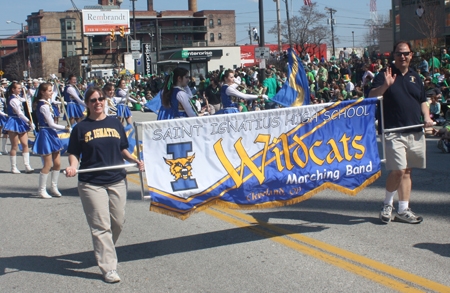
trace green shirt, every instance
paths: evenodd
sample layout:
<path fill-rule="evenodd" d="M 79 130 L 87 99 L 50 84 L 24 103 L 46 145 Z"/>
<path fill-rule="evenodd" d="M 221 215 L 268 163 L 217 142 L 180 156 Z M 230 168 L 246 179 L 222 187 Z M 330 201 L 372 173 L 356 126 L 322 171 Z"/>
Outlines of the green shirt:
<path fill-rule="evenodd" d="M 320 67 L 322 68 L 319 68 L 318 72 L 319 76 L 319 79 L 323 81 L 327 81 L 328 79 L 328 72 L 324 67 Z M 323 75 L 320 74 L 323 73 Z"/>
<path fill-rule="evenodd" d="M 267 88 L 266 93 L 264 93 L 268 96 L 269 100 L 276 95 L 276 90 L 277 86 L 276 81 L 274 78 L 268 78 L 264 80 L 263 84 L 263 88 Z"/>
<path fill-rule="evenodd" d="M 242 106 L 242 111 L 240 112 L 248 112 L 248 110 L 246 106 L 245 107 L 244 103 L 239 103 L 240 106 Z"/>
<path fill-rule="evenodd" d="M 432 65 L 434 64 L 435 69 L 436 68 L 440 68 L 441 64 L 438 58 L 434 57 L 431 57 L 433 58 L 429 60 L 429 64 L 430 64 L 429 66 L 430 68 L 434 66 Z M 432 59 L 433 61 L 434 63 L 432 63 Z"/>

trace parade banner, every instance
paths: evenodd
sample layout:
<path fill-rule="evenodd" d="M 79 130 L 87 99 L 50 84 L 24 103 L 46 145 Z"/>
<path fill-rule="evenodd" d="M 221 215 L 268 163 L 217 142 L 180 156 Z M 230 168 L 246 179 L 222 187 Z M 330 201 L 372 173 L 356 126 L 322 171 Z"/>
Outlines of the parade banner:
<path fill-rule="evenodd" d="M 143 136 L 143 150 L 148 187 L 152 201 L 150 210 L 184 219 L 196 212 L 203 210 L 215 204 L 235 209 L 253 209 L 277 207 L 300 202 L 327 188 L 354 195 L 380 176 L 380 162 L 376 140 L 375 121 L 375 111 L 376 99 L 362 99 L 329 104 L 321 104 L 273 110 L 147 122 L 142 122 Z"/>

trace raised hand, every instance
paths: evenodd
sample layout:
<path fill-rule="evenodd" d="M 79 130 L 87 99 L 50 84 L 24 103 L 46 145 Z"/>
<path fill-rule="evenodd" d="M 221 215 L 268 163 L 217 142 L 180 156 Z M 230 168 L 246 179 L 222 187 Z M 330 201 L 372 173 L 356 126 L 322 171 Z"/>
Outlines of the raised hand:
<path fill-rule="evenodd" d="M 394 84 L 396 78 L 396 74 L 392 75 L 392 68 L 388 66 L 384 74 L 385 76 L 385 84 L 388 88 L 389 87 Z"/>

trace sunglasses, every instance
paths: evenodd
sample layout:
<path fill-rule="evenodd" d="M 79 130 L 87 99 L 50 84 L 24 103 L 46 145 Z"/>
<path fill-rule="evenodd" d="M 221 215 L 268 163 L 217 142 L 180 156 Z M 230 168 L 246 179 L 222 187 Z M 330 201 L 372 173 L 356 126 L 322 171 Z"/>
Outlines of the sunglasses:
<path fill-rule="evenodd" d="M 89 101 L 90 103 L 101 102 L 105 100 L 105 97 L 98 97 L 100 98 L 95 98 L 89 99 Z"/>
<path fill-rule="evenodd" d="M 407 57 L 411 52 L 394 52 L 395 56 L 400 57 L 403 55 L 403 56 Z"/>

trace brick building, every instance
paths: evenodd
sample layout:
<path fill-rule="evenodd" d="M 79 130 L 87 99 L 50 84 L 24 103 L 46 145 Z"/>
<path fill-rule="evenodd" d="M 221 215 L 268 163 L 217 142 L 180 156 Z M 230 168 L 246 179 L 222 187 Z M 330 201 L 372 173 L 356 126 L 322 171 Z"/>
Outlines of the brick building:
<path fill-rule="evenodd" d="M 234 46 L 236 41 L 235 24 L 235 12 L 231 10 L 227 11 L 197 11 L 197 0 L 188 0 L 189 10 L 164 11 L 158 12 L 153 10 L 153 0 L 147 0 L 147 11 L 135 11 L 137 39 L 144 43 L 151 43 L 153 50 L 157 52 L 185 47 Z M 63 39 L 67 41 L 51 41 L 40 43 L 29 44 L 29 49 L 32 77 L 47 76 L 58 71 L 64 75 L 71 73 L 80 74 L 82 70 L 79 57 L 82 53 L 82 44 L 71 40 L 81 40 L 81 29 L 80 13 L 74 9 L 62 12 L 46 12 L 42 10 L 32 13 L 27 18 L 30 36 L 46 35 L 48 39 Z M 84 36 L 85 54 L 89 56 L 87 71 L 101 68 L 118 70 L 124 66 L 124 59 L 123 54 L 130 50 L 126 39 L 119 36 L 112 42 L 109 35 Z M 98 0 L 98 5 L 86 6 L 85 9 L 111 10 L 120 8 L 121 1 L 113 0 Z M 133 12 L 130 10 L 130 35 L 133 36 Z M 60 64 L 60 58 L 65 58 L 62 70 Z"/>

